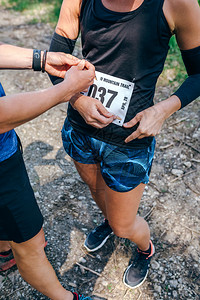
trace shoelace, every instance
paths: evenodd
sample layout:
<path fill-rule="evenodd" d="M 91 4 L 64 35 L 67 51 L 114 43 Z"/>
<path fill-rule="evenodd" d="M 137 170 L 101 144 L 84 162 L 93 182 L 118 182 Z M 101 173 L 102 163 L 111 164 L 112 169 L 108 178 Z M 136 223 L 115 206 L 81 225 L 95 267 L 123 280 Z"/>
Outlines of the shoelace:
<path fill-rule="evenodd" d="M 78 300 L 92 300 L 92 298 L 90 297 L 84 297 L 83 295 L 79 295 L 79 296 Z"/>
<path fill-rule="evenodd" d="M 101 235 L 102 230 L 108 229 L 107 228 L 107 226 L 103 224 L 104 225 L 100 225 L 93 230 L 92 233 L 95 234 L 99 234 L 100 233 Z"/>
<path fill-rule="evenodd" d="M 137 252 L 136 256 L 132 265 L 134 267 L 142 267 L 147 264 L 148 260 L 148 256 L 146 256 L 143 254 L 139 252 Z"/>

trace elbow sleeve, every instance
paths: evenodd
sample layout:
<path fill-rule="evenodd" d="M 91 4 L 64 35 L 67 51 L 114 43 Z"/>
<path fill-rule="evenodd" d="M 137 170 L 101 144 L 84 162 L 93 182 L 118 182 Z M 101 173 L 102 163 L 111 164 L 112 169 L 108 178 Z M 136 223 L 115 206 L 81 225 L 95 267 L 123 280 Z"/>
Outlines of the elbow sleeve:
<path fill-rule="evenodd" d="M 183 60 L 185 66 L 187 71 L 188 77 L 174 94 L 175 95 L 180 99 L 181 103 L 181 108 L 185 107 L 187 105 L 200 96 L 200 46 L 189 50 L 181 50 L 181 53 Z"/>
<path fill-rule="evenodd" d="M 72 40 L 67 38 L 60 35 L 55 32 L 54 33 L 51 40 L 49 51 L 54 52 L 63 52 L 67 54 L 72 54 L 73 51 L 75 46 L 76 40 Z M 61 78 L 49 75 L 51 81 L 54 85 L 60 83 L 63 79 Z"/>

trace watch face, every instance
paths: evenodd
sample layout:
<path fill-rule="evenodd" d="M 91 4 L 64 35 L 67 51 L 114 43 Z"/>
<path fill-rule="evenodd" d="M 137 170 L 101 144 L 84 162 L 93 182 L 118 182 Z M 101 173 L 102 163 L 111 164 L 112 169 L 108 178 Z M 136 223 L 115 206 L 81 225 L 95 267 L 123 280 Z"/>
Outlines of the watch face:
<path fill-rule="evenodd" d="M 34 55 L 35 58 L 38 59 L 39 59 L 40 55 L 39 52 L 35 52 Z"/>
<path fill-rule="evenodd" d="M 41 51 L 42 50 L 34 49 L 33 54 L 33 70 L 36 71 L 41 71 Z"/>

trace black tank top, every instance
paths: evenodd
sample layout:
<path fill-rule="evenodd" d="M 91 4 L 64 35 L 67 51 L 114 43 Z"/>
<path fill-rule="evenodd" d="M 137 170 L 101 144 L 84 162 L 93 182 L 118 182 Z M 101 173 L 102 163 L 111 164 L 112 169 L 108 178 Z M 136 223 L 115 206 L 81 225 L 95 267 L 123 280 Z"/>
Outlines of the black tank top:
<path fill-rule="evenodd" d="M 104 6 L 101 0 L 84 0 L 82 6 L 80 16 L 80 24 L 82 43 L 82 50 L 83 56 L 95 65 L 96 71 L 101 72 L 98 80 L 109 82 L 113 87 L 110 92 L 109 88 L 98 88 L 101 92 L 93 90 L 93 97 L 98 96 L 96 92 L 99 92 L 99 100 L 102 99 L 102 93 L 109 92 L 109 96 L 112 101 L 115 97 L 117 93 L 120 98 L 121 92 L 115 91 L 116 85 L 121 85 L 121 79 L 126 81 L 122 89 L 127 89 L 134 83 L 133 91 L 130 97 L 130 102 L 127 106 L 127 111 L 125 114 L 124 122 L 128 122 L 139 112 L 153 105 L 153 101 L 157 79 L 162 71 L 169 47 L 168 45 L 171 34 L 166 20 L 163 13 L 163 6 L 164 0 L 144 0 L 140 7 L 133 11 L 125 13 L 111 11 Z M 75 130 L 96 138 L 111 144 L 118 145 L 128 148 L 141 148 L 146 147 L 152 142 L 152 137 L 134 140 L 127 144 L 124 143 L 125 138 L 131 134 L 138 126 L 128 129 L 113 123 L 102 129 L 97 129 L 87 124 L 76 110 L 75 111 L 70 104 L 68 110 L 68 119 Z M 122 94 L 123 99 L 118 98 L 120 103 L 121 107 L 126 106 L 127 97 Z M 114 77 L 107 77 L 103 74 L 109 75 Z"/>

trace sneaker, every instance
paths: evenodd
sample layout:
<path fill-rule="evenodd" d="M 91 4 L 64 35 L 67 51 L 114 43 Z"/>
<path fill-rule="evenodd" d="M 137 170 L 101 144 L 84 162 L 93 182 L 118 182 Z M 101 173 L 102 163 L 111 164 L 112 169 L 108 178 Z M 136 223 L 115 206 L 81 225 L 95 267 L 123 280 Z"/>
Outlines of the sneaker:
<path fill-rule="evenodd" d="M 90 297 L 86 297 L 82 295 L 78 295 L 77 293 L 73 292 L 74 298 L 73 300 L 92 300 L 92 298 Z"/>
<path fill-rule="evenodd" d="M 89 252 L 93 252 L 101 248 L 105 243 L 110 236 L 113 235 L 113 231 L 108 222 L 109 221 L 105 219 L 104 222 L 97 227 L 91 232 L 90 232 L 85 241 L 84 246 L 87 250 Z"/>
<path fill-rule="evenodd" d="M 0 255 L 0 272 L 1 272 L 5 271 L 9 269 L 15 265 L 16 265 L 15 258 L 14 260 L 13 254 L 11 248 L 9 251 L 5 252 L 1 252 Z"/>
<path fill-rule="evenodd" d="M 137 254 L 133 262 L 126 270 L 124 274 L 123 281 L 126 286 L 133 289 L 139 287 L 145 280 L 147 276 L 150 265 L 150 262 L 152 257 L 155 252 L 155 249 L 153 244 L 150 240 L 151 252 L 149 255 L 145 254 L 141 250 L 137 249 Z"/>
<path fill-rule="evenodd" d="M 11 249 L 8 251 L 4 252 L 0 252 L 0 272 L 6 271 L 7 270 L 11 268 L 15 265 L 16 265 L 16 261 L 15 260 Z M 48 246 L 47 245 L 47 241 L 45 241 L 45 245 L 44 247 Z"/>

